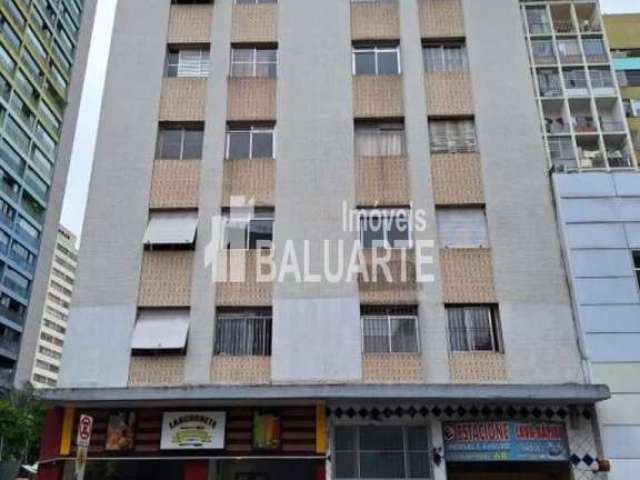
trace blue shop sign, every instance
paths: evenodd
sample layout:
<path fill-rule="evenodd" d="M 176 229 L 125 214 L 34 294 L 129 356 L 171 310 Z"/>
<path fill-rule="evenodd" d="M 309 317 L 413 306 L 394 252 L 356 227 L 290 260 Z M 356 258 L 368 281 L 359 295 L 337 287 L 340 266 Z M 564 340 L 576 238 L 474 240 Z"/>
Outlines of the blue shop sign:
<path fill-rule="evenodd" d="M 443 424 L 443 434 L 445 454 L 445 459 L 450 462 L 514 461 L 567 461 L 569 457 L 569 451 L 566 430 L 564 423 L 546 422 L 491 421 L 493 422 L 448 422 Z"/>

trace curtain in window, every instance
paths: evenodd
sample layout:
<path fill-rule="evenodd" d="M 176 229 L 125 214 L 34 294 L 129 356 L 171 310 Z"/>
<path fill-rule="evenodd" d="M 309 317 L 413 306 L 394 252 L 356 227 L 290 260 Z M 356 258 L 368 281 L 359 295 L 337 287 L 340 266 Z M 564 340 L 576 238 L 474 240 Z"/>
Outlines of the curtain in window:
<path fill-rule="evenodd" d="M 452 351 L 499 351 L 499 346 L 497 337 L 497 331 L 494 333 L 494 328 L 492 314 L 493 309 L 489 306 L 471 306 L 469 307 L 451 307 L 447 308 L 449 331 L 450 347 Z"/>
<path fill-rule="evenodd" d="M 454 120 L 448 121 L 438 120 L 429 122 L 431 151 L 435 153 L 441 152 L 456 153 L 475 152 L 477 147 L 475 127 L 473 120 Z"/>
<path fill-rule="evenodd" d="M 389 129 L 370 127 L 357 127 L 355 134 L 355 151 L 357 156 L 402 156 L 405 151 L 405 138 L 404 129 Z"/>
<path fill-rule="evenodd" d="M 209 65 L 209 52 L 198 50 L 180 50 L 179 55 L 177 74 L 178 77 L 203 77 L 208 75 Z"/>
<path fill-rule="evenodd" d="M 271 355 L 271 318 L 265 317 L 221 316 L 217 319 L 216 327 L 215 355 L 222 355 L 239 356 L 254 355 Z"/>
<path fill-rule="evenodd" d="M 415 317 L 391 317 L 390 322 L 391 347 L 393 353 L 414 353 L 418 351 L 416 325 L 416 321 Z"/>
<path fill-rule="evenodd" d="M 388 324 L 386 317 L 364 317 L 363 323 L 364 353 L 389 353 Z"/>

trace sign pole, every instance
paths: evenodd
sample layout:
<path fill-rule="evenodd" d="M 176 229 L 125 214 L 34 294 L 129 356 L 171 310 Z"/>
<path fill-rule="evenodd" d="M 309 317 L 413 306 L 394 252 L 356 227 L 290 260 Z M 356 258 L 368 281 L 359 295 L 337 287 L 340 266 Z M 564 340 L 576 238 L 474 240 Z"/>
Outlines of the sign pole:
<path fill-rule="evenodd" d="M 83 480 L 84 478 L 88 452 L 90 443 L 93 425 L 93 417 L 86 415 L 81 415 L 78 426 L 78 432 L 76 444 L 77 451 L 75 465 L 75 480 Z"/>

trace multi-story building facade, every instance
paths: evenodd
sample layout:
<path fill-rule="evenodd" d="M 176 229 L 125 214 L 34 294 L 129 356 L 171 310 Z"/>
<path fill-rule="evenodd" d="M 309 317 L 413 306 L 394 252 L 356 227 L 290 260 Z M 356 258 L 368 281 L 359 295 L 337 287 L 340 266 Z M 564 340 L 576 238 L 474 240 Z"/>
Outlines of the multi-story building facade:
<path fill-rule="evenodd" d="M 522 16 L 531 2 L 496 0 L 412 0 L 391 1 L 301 0 L 212 2 L 140 0 L 118 3 L 76 284 L 58 389 L 50 392 L 40 469 L 41 478 L 60 479 L 73 467 L 75 428 L 82 413 L 94 418 L 87 477 L 102 479 L 105 471 L 142 479 L 273 478 L 284 475 L 333 479 L 399 478 L 440 479 L 482 478 L 583 479 L 606 478 L 595 404 L 610 397 L 606 385 L 592 384 L 580 324 L 576 322 L 549 181 L 550 134 L 540 135 L 541 112 L 548 107 L 532 87 L 531 32 Z M 553 107 L 562 113 L 575 162 L 571 167 L 633 168 L 635 161 L 624 148 L 630 136 L 621 116 L 595 124 L 590 144 L 570 119 L 597 107 L 622 113 L 614 79 L 607 102 L 595 99 L 590 88 L 578 106 L 563 94 Z M 336 274 L 336 268 L 354 257 L 362 262 L 355 276 Z M 369 278 L 382 252 L 392 278 Z M 563 2 L 573 16 L 579 4 L 599 19 L 594 1 Z M 275 278 L 264 277 L 272 259 L 277 265 Z M 345 245 L 355 247 L 342 257 L 336 252 Z"/>
<path fill-rule="evenodd" d="M 536 95 L 548 151 L 560 230 L 582 344 L 588 360 L 590 381 L 609 384 L 613 398 L 601 404 L 598 409 L 605 455 L 614 461 L 610 479 L 638 478 L 640 474 L 640 419 L 637 414 L 640 397 L 640 357 L 636 348 L 640 327 L 640 181 L 633 149 L 638 127 L 634 119 L 625 120 L 625 112 L 632 111 L 634 72 L 632 58 L 619 58 L 621 50 L 633 55 L 632 39 L 639 31 L 630 23 L 634 16 L 607 17 L 607 36 L 604 35 L 602 19 L 594 2 L 522 2 Z M 613 51 L 613 63 L 608 49 Z"/>
<path fill-rule="evenodd" d="M 38 388 L 56 387 L 57 383 L 67 326 L 68 317 L 77 266 L 78 253 L 76 236 L 65 227 L 60 226 L 54 252 L 54 256 L 49 279 L 49 284 L 34 363 L 31 381 L 34 386 Z"/>
<path fill-rule="evenodd" d="M 640 14 L 604 15 L 604 23 L 608 38 L 614 67 L 617 72 L 629 125 L 637 156 L 640 151 Z"/>
<path fill-rule="evenodd" d="M 73 68 L 78 49 L 78 39 L 83 13 L 83 2 L 79 0 L 7 0 L 0 3 L 0 171 L 2 178 L 0 193 L 0 262 L 1 266 L 0 295 L 0 378 L 5 385 L 11 383 L 20 353 L 21 340 L 30 323 L 39 324 L 41 312 L 36 306 L 32 322 L 27 312 L 37 275 L 41 271 L 39 257 L 41 249 L 44 253 L 42 271 L 48 272 L 50 252 L 44 252 L 50 245 L 41 242 L 45 232 L 57 227 L 59 216 L 59 197 L 64 189 L 66 166 L 62 166 L 57 180 L 58 151 L 63 158 L 65 136 L 71 135 L 73 130 L 64 131 L 65 110 L 68 104 L 73 105 L 73 99 L 69 93 L 73 83 Z"/>

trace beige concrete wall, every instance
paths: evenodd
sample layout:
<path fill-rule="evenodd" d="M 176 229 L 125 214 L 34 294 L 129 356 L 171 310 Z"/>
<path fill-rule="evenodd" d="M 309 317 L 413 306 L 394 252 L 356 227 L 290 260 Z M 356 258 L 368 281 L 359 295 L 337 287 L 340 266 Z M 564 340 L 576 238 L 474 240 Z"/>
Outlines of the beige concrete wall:
<path fill-rule="evenodd" d="M 181 78 L 165 77 L 163 79 L 159 120 L 162 121 L 194 122 L 196 121 L 201 122 L 205 120 L 205 116 L 207 95 L 207 79 L 203 78 Z"/>
<path fill-rule="evenodd" d="M 172 44 L 199 43 L 210 43 L 213 5 L 211 4 L 175 4 L 171 5 L 167 43 Z"/>
<path fill-rule="evenodd" d="M 129 367 L 129 386 L 133 387 L 137 387 L 159 385 L 179 385 L 184 383 L 184 362 L 185 358 L 181 355 L 162 355 L 158 356 L 131 357 L 131 363 Z"/>
<path fill-rule="evenodd" d="M 476 153 L 468 154 L 434 154 L 431 158 L 432 181 L 435 205 L 457 205 L 484 204 L 484 198 L 480 156 Z"/>
<path fill-rule="evenodd" d="M 474 111 L 473 99 L 471 81 L 469 73 L 463 73 L 443 72 L 441 73 L 427 73 L 425 76 L 425 85 L 427 101 L 427 108 L 429 115 L 442 116 L 465 115 L 473 115 Z"/>
<path fill-rule="evenodd" d="M 128 386 L 147 386 L 178 385 L 184 383 L 184 373 L 185 357 L 177 355 L 166 355 L 162 356 L 135 356 L 131 357 Z"/>
<path fill-rule="evenodd" d="M 245 43 L 277 42 L 278 38 L 278 8 L 277 4 L 262 4 L 260 5 L 233 5 L 232 16 L 232 31 L 231 29 L 232 42 L 237 43 L 247 42 Z"/>
<path fill-rule="evenodd" d="M 418 0 L 419 4 L 419 17 L 421 34 L 423 38 L 462 37 L 465 35 L 462 0 Z"/>
<path fill-rule="evenodd" d="M 274 206 L 276 160 L 272 159 L 233 159 L 235 160 L 224 160 L 223 187 L 223 206 L 229 206 L 231 196 L 244 196 L 248 199 L 254 199 L 256 206 Z"/>
<path fill-rule="evenodd" d="M 356 157 L 355 161 L 356 171 L 356 198 L 359 206 L 372 206 L 376 205 L 393 206 L 401 206 L 408 205 L 410 200 L 407 171 L 407 157 Z"/>
<path fill-rule="evenodd" d="M 351 27 L 353 40 L 364 40 L 379 39 L 398 40 L 400 35 L 399 6 L 397 2 L 392 2 L 388 3 L 351 3 Z"/>
<path fill-rule="evenodd" d="M 198 160 L 156 160 L 154 164 L 152 178 L 150 197 L 150 209 L 188 208 L 198 208 L 199 183 L 200 177 L 200 166 L 201 162 Z"/>
<path fill-rule="evenodd" d="M 421 383 L 424 379 L 424 372 L 421 354 L 418 353 L 414 354 L 363 354 L 363 381 L 367 383 Z"/>
<path fill-rule="evenodd" d="M 216 289 L 216 306 L 242 306 L 246 307 L 259 306 L 271 306 L 273 285 L 269 282 L 257 282 L 257 273 L 258 250 L 230 250 L 220 253 L 219 269 L 227 269 L 229 281 L 219 282 Z M 241 272 L 245 272 L 244 280 L 235 276 L 231 277 L 230 272 Z"/>
<path fill-rule="evenodd" d="M 366 268 L 370 281 L 366 282 L 360 279 L 359 286 L 361 303 L 368 305 L 393 305 L 406 304 L 415 305 L 417 302 L 417 285 L 415 279 L 415 254 L 412 249 L 406 252 L 407 264 L 405 268 L 407 269 L 406 281 L 401 281 L 402 265 L 402 252 L 396 249 L 390 250 L 391 258 L 388 264 L 391 275 L 391 281 L 387 281 L 382 270 L 378 268 L 377 281 L 371 281 L 373 277 L 372 258 L 372 251 L 365 249 L 363 253 L 366 263 Z M 383 253 L 379 253 L 378 258 L 383 257 Z"/>
<path fill-rule="evenodd" d="M 507 381 L 507 376 L 506 359 L 504 353 L 490 352 L 451 352 L 449 355 L 449 367 L 451 380 L 455 382 L 470 383 L 494 382 Z"/>
<path fill-rule="evenodd" d="M 229 384 L 262 384 L 269 383 L 271 379 L 271 357 L 267 356 L 214 356 L 211 365 L 211 381 L 216 383 Z"/>
<path fill-rule="evenodd" d="M 445 303 L 497 303 L 494 283 L 491 253 L 490 249 L 440 249 L 440 259 L 442 279 L 443 299 Z"/>
<path fill-rule="evenodd" d="M 391 118 L 404 116 L 403 97 L 402 76 L 398 75 L 355 75 L 353 78 L 353 106 L 355 118 Z"/>
<path fill-rule="evenodd" d="M 276 92 L 277 82 L 275 78 L 229 78 L 227 105 L 227 119 L 231 121 L 243 121 L 276 120 Z"/>
<path fill-rule="evenodd" d="M 190 305 L 191 283 L 193 264 L 193 251 L 145 251 L 143 255 L 140 281 L 138 307 L 181 307 Z"/>

